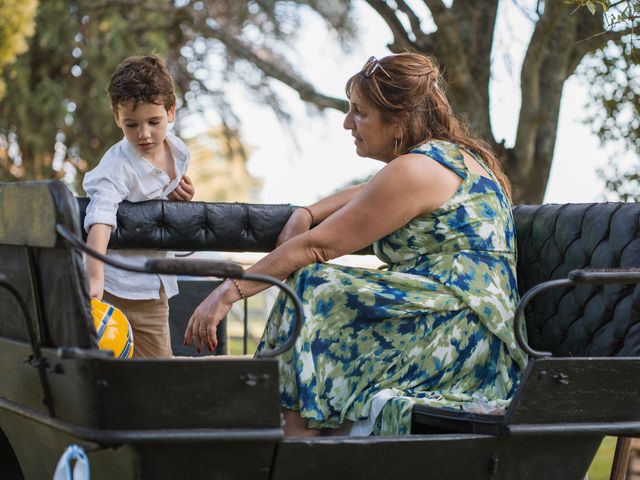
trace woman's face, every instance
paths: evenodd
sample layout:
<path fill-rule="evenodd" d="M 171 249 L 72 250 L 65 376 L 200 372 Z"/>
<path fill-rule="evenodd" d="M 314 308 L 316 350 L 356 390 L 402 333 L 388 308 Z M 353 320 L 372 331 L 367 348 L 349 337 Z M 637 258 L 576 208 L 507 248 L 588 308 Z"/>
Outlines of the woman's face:
<path fill-rule="evenodd" d="M 351 90 L 349 110 L 344 120 L 343 127 L 351 132 L 355 139 L 356 151 L 357 155 L 388 162 L 396 157 L 394 150 L 397 127 L 396 123 L 388 123 L 383 121 L 380 111 L 373 105 L 360 96 L 357 90 Z"/>

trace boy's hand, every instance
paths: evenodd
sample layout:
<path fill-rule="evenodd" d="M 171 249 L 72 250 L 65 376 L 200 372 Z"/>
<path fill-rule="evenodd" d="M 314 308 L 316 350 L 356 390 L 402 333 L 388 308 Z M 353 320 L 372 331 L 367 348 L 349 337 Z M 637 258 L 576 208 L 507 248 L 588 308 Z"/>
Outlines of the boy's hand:
<path fill-rule="evenodd" d="M 183 175 L 179 183 L 176 187 L 167 197 L 172 200 L 185 201 L 189 201 L 194 197 L 195 189 L 190 179 L 187 175 Z"/>
<path fill-rule="evenodd" d="M 103 279 L 94 279 L 90 278 L 89 281 L 90 298 L 97 298 L 98 300 L 102 300 L 104 291 L 104 283 Z"/>
<path fill-rule="evenodd" d="M 104 288 L 104 265 L 102 261 L 87 255 L 86 263 L 88 276 L 90 297 L 94 297 L 102 300 Z M 112 226 L 104 224 L 96 223 L 91 226 L 88 234 L 87 245 L 94 250 L 104 255 L 106 254 Z"/>

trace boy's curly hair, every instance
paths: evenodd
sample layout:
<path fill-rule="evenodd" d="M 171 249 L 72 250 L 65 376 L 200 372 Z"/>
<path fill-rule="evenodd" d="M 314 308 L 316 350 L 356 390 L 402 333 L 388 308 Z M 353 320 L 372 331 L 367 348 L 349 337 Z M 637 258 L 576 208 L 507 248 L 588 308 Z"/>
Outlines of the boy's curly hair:
<path fill-rule="evenodd" d="M 176 104 L 176 99 L 173 82 L 164 59 L 157 55 L 148 55 L 146 56 L 130 56 L 118 65 L 111 77 L 107 90 L 113 111 L 117 114 L 118 106 L 126 104 L 132 100 L 134 110 L 139 103 L 153 103 L 164 106 L 167 111 Z"/>

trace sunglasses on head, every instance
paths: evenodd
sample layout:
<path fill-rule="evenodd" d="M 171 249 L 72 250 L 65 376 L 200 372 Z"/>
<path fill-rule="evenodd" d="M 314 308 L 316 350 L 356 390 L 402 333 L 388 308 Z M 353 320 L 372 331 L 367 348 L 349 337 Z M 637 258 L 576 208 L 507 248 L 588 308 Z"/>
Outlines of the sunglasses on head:
<path fill-rule="evenodd" d="M 365 63 L 361 71 L 363 72 L 366 78 L 371 77 L 375 71 L 379 68 L 388 78 L 392 78 L 391 77 L 382 66 L 375 56 L 371 56 Z"/>

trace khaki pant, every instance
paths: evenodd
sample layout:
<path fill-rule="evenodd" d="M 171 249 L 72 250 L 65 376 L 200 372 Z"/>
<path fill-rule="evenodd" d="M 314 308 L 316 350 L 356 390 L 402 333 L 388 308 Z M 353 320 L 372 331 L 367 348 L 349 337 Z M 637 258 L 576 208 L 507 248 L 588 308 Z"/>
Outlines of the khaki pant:
<path fill-rule="evenodd" d="M 124 299 L 113 295 L 105 291 L 103 295 L 103 301 L 111 304 L 120 309 L 126 315 L 133 330 L 134 348 L 133 358 L 168 358 L 172 357 L 170 333 L 168 320 L 169 316 L 168 300 L 163 287 L 161 287 L 159 299 L 139 300 Z"/>

